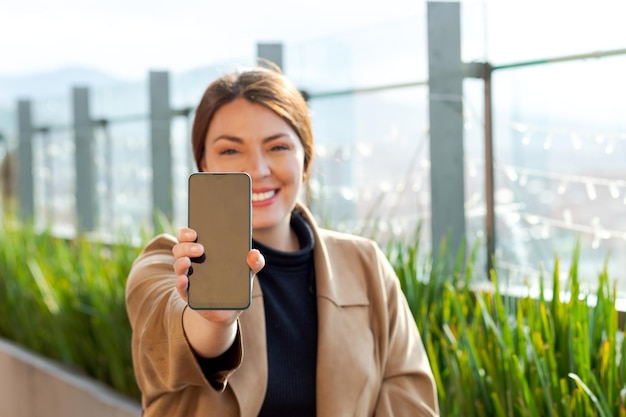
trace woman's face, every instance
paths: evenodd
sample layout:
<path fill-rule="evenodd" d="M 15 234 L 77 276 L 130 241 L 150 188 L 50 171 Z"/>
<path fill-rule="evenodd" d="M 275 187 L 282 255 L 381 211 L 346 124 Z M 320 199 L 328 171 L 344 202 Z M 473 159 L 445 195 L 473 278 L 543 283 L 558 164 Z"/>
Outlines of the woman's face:
<path fill-rule="evenodd" d="M 289 231 L 290 216 L 302 185 L 304 168 L 304 151 L 300 139 L 294 131 L 281 117 L 265 106 L 250 102 L 242 98 L 238 98 L 216 110 L 210 124 L 205 141 L 205 149 L 201 165 L 202 170 L 206 172 L 247 172 L 252 178 L 253 229 L 258 232 Z"/>

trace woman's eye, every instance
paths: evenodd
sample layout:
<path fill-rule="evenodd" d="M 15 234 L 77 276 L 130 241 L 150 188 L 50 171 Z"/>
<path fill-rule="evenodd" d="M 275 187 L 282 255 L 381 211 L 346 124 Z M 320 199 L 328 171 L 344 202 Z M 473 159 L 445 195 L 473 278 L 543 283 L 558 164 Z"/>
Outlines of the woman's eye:
<path fill-rule="evenodd" d="M 289 150 L 289 147 L 286 145 L 282 144 L 278 144 L 271 147 L 272 152 L 273 151 L 278 151 Z"/>
<path fill-rule="evenodd" d="M 219 151 L 219 155 L 232 155 L 238 152 L 234 149 L 230 148 L 226 149 L 223 149 Z"/>

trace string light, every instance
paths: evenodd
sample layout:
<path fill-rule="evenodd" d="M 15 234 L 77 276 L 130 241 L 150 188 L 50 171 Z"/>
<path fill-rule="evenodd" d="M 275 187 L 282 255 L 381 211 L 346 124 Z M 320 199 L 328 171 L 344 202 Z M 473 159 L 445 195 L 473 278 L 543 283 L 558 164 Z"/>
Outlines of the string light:
<path fill-rule="evenodd" d="M 620 199 L 626 206 L 626 181 L 612 178 L 604 178 L 586 175 L 571 175 L 539 170 L 516 167 L 509 165 L 497 163 L 493 165 L 500 169 L 511 182 L 515 182 L 521 187 L 525 187 L 528 182 L 528 177 L 537 177 L 558 182 L 556 192 L 560 195 L 565 195 L 571 184 L 578 184 L 583 185 L 587 196 L 590 201 L 599 201 L 598 188 L 605 187 L 613 200 Z M 545 151 L 553 149 L 558 138 L 569 139 L 573 150 L 579 151 L 585 148 L 585 152 L 593 152 L 592 148 L 585 147 L 586 143 L 593 143 L 606 155 L 614 155 L 617 146 L 626 146 L 626 132 L 602 133 L 579 130 L 547 128 L 543 126 L 535 126 L 525 123 L 513 122 L 510 127 L 521 136 L 521 145 L 526 146 L 530 145 L 532 136 L 543 135 L 545 139 L 542 146 Z M 620 238 L 626 241 L 626 232 L 604 228 L 598 216 L 594 217 L 589 225 L 575 224 L 571 209 L 565 208 L 562 213 L 562 219 L 554 219 L 533 214 L 524 214 L 523 219 L 529 225 L 532 236 L 545 239 L 550 233 L 550 228 L 557 228 L 587 234 L 592 236 L 591 248 L 598 249 L 603 241 L 614 238 Z"/>
<path fill-rule="evenodd" d="M 599 223 L 587 225 L 570 223 L 565 220 L 556 219 L 534 214 L 524 214 L 522 217 L 525 222 L 531 226 L 536 226 L 562 229 L 590 235 L 602 240 L 606 240 L 614 238 L 626 238 L 626 232 L 618 230 L 609 229 L 602 227 Z"/>
<path fill-rule="evenodd" d="M 414 181 L 412 187 L 412 191 L 416 193 L 420 191 L 422 187 L 423 179 L 423 177 L 422 176 L 418 176 Z"/>
<path fill-rule="evenodd" d="M 474 164 L 471 160 L 469 161 L 468 162 L 468 168 L 467 168 L 469 176 L 472 178 L 476 178 L 478 174 L 478 170 L 475 163 Z"/>
<path fill-rule="evenodd" d="M 512 167 L 506 166 L 508 167 L 504 167 L 504 170 L 506 174 L 510 181 L 515 182 L 518 180 L 518 175 L 516 170 Z"/>
<path fill-rule="evenodd" d="M 368 157 L 372 155 L 372 148 L 369 144 L 361 142 L 356 145 L 356 146 L 359 153 L 364 157 Z"/>
<path fill-rule="evenodd" d="M 583 138 L 591 137 L 597 145 L 606 145 L 605 151 L 608 155 L 613 152 L 616 142 L 621 141 L 626 141 L 626 133 L 622 132 L 606 133 L 607 132 L 600 133 L 591 131 L 587 131 L 579 129 L 574 131 L 570 129 L 559 129 L 552 126 L 548 127 L 517 122 L 510 123 L 512 130 L 522 135 L 521 143 L 528 146 L 533 135 L 544 135 L 546 138 L 543 145 L 546 150 L 551 149 L 555 137 L 569 137 L 574 149 L 581 150 L 584 143 Z"/>
<path fill-rule="evenodd" d="M 586 181 L 585 186 L 589 200 L 594 201 L 592 200 L 596 200 L 597 196 L 596 190 L 594 185 L 593 182 L 587 182 Z"/>
<path fill-rule="evenodd" d="M 620 188 L 626 188 L 626 180 L 619 180 L 588 176 L 562 174 L 546 171 L 517 167 L 506 164 L 496 163 L 494 166 L 504 172 L 509 180 L 520 183 L 520 186 L 525 186 L 528 181 L 528 177 L 536 177 L 559 181 L 559 185 L 556 191 L 560 194 L 564 194 L 567 188 L 570 183 L 577 183 L 585 185 L 588 195 L 597 195 L 595 188 L 599 186 L 608 188 L 610 193 L 613 198 L 617 198 L 621 195 Z"/>
<path fill-rule="evenodd" d="M 595 235 L 594 234 L 594 238 L 592 242 L 591 247 L 594 249 L 598 249 L 600 245 L 600 241 L 601 241 L 599 236 Z"/>
<path fill-rule="evenodd" d="M 322 143 L 318 144 L 316 144 L 315 149 L 316 156 L 319 158 L 323 158 L 327 157 L 328 153 L 327 147 Z"/>
<path fill-rule="evenodd" d="M 346 187 L 344 186 L 340 188 L 340 193 L 343 199 L 347 201 L 352 201 L 354 197 L 354 193 L 352 189 L 350 187 Z"/>
<path fill-rule="evenodd" d="M 528 176 L 526 173 L 522 173 L 522 174 L 519 179 L 519 185 L 523 187 L 524 187 L 527 185 L 528 181 Z"/>
<path fill-rule="evenodd" d="M 571 225 L 573 224 L 573 217 L 572 213 L 570 209 L 565 209 L 563 212 L 563 219 L 566 225 Z"/>
<path fill-rule="evenodd" d="M 553 136 L 552 134 L 548 134 L 546 137 L 543 147 L 545 150 L 549 150 L 552 146 L 552 140 Z"/>
<path fill-rule="evenodd" d="M 528 125 L 526 124 L 520 123 L 516 123 L 514 122 L 512 126 L 513 129 L 521 133 L 524 133 L 528 131 Z"/>
<path fill-rule="evenodd" d="M 572 133 L 570 137 L 574 148 L 576 150 L 580 150 L 582 147 L 582 142 L 580 138 L 576 133 Z"/>

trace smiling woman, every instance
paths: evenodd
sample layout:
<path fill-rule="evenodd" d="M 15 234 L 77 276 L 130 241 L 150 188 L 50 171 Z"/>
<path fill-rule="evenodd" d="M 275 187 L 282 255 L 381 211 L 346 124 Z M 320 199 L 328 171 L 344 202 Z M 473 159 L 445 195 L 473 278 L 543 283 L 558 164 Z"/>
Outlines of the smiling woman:
<path fill-rule="evenodd" d="M 253 205 L 252 222 L 253 247 L 246 259 L 254 278 L 251 308 L 244 310 L 192 310 L 187 303 L 191 258 L 204 255 L 205 248 L 196 242 L 197 231 L 183 227 L 176 237 L 161 235 L 152 240 L 135 262 L 127 282 L 127 308 L 133 331 L 133 359 L 145 416 L 219 415 L 224 416 L 424 416 L 438 416 L 437 394 L 431 369 L 416 325 L 393 269 L 375 241 L 319 228 L 308 209 L 297 200 L 310 168 L 313 145 L 308 107 L 300 92 L 276 69 L 256 68 L 223 76 L 208 87 L 198 107 L 192 131 L 192 143 L 198 170 L 208 172 L 247 172 L 252 180 Z"/>

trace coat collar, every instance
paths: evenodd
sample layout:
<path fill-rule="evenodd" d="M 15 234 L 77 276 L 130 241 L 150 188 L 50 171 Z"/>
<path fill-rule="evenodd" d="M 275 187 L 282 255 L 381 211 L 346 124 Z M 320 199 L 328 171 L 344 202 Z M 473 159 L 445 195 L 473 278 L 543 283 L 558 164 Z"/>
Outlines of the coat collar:
<path fill-rule="evenodd" d="M 345 239 L 346 235 L 319 228 L 312 214 L 305 206 L 298 204 L 296 208 L 310 225 L 315 239 L 314 258 L 317 292 L 317 296 L 329 300 L 338 306 L 361 305 L 365 305 L 369 304 L 367 295 L 361 286 L 355 285 L 358 281 L 353 279 L 343 279 L 347 275 L 353 274 L 352 265 L 340 256 L 330 256 L 329 254 L 334 248 L 329 246 L 340 240 Z"/>

